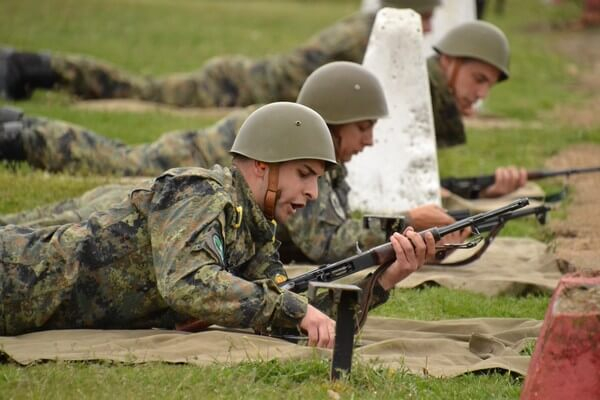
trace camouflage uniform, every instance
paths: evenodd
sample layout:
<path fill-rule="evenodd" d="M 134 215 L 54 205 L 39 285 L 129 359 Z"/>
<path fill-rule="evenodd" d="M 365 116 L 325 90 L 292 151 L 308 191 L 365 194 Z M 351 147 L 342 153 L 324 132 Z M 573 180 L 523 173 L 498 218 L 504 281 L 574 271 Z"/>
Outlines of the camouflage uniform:
<path fill-rule="evenodd" d="M 243 110 L 235 111 L 211 127 L 200 130 L 167 133 L 154 143 L 129 147 L 119 142 L 108 139 L 71 124 L 38 118 L 28 118 L 24 132 L 26 153 L 30 164 L 53 171 L 66 170 L 84 170 L 95 173 L 113 173 L 127 175 L 152 175 L 177 166 L 195 166 L 208 167 L 214 164 L 228 164 L 231 158 L 225 149 L 229 149 L 241 124 L 257 106 L 250 106 Z M 30 211 L 0 216 L 0 225 L 12 223 L 33 226 L 44 226 L 81 221 L 95 211 L 103 210 L 125 197 L 132 185 L 108 185 L 95 189 L 79 198 L 57 203 Z M 312 224 L 311 233 L 331 237 L 317 228 L 325 220 L 330 229 L 343 224 L 344 228 L 335 237 L 342 238 L 348 231 L 356 232 L 357 238 L 362 235 L 371 236 L 362 229 L 358 221 L 339 219 L 335 216 L 348 214 L 347 199 L 348 189 L 344 171 L 336 171 L 333 178 L 322 179 L 319 199 L 301 211 Z M 441 148 L 465 143 L 466 138 L 461 116 L 439 65 L 438 58 L 434 56 L 427 61 L 435 125 L 437 146 Z M 336 259 L 349 255 L 348 240 L 340 240 L 339 244 L 347 249 L 327 255 L 329 245 L 324 240 L 319 247 L 308 243 L 301 244 L 305 239 L 292 240 L 283 230 L 284 244 L 291 240 L 304 250 L 300 253 L 284 245 L 284 255 L 292 254 L 289 259 L 302 260 L 301 254 L 308 255 L 309 259 L 318 262 Z M 351 243 L 359 242 L 367 248 L 372 239 L 353 239 Z M 340 206 L 334 205 L 329 196 L 338 197 Z M 288 226 L 294 231 L 299 231 L 299 227 Z"/>
<path fill-rule="evenodd" d="M 324 177 L 319 180 L 319 195 L 317 199 L 308 203 L 284 224 L 278 226 L 277 237 L 282 243 L 279 251 L 282 259 L 286 263 L 292 262 L 325 263 L 335 261 L 355 254 L 357 242 L 361 248 L 369 248 L 385 242 L 386 238 L 384 232 L 378 229 L 363 229 L 360 221 L 351 218 L 348 203 L 348 195 L 350 188 L 346 181 L 346 169 L 341 166 L 328 171 Z M 22 226 L 41 227 L 83 221 L 96 211 L 104 211 L 123 200 L 137 186 L 129 184 L 102 186 L 87 192 L 83 196 L 32 210 L 0 217 L 0 224 L 18 224 Z M 140 180 L 137 188 L 149 188 L 153 182 Z"/>
<path fill-rule="evenodd" d="M 437 147 L 440 148 L 448 147 L 466 143 L 466 137 L 461 114 L 457 106 L 456 101 L 450 89 L 447 81 L 440 66 L 438 56 L 432 56 L 427 61 L 428 74 L 429 78 L 433 113 Z"/>
<path fill-rule="evenodd" d="M 11 224 L 35 228 L 81 222 L 90 217 L 94 212 L 101 211 L 105 211 L 124 200 L 132 190 L 138 188 L 150 189 L 153 181 L 145 178 L 139 178 L 136 183 L 130 182 L 126 184 L 112 184 L 100 186 L 86 192 L 79 197 L 62 201 L 20 212 L 10 214 L 0 215 L 0 226 Z"/>
<path fill-rule="evenodd" d="M 15 335 L 42 329 L 88 328 L 171 328 L 192 318 L 229 327 L 249 327 L 262 332 L 271 327 L 294 328 L 305 314 L 307 301 L 304 297 L 278 288 L 274 283 L 287 276 L 277 255 L 278 242 L 273 239 L 274 228 L 255 203 L 247 185 L 239 172 L 216 166 L 209 170 L 194 168 L 173 169 L 158 177 L 150 189 L 135 189 L 125 201 L 105 212 L 94 213 L 85 223 L 50 227 L 36 230 L 10 225 L 0 230 L 0 335 Z M 374 302 L 385 301 L 385 292 L 379 286 Z"/>
<path fill-rule="evenodd" d="M 29 164 L 39 168 L 51 171 L 84 171 L 99 174 L 110 174 L 144 176 L 157 175 L 170 168 L 181 166 L 192 166 L 209 167 L 215 164 L 229 164 L 230 160 L 229 150 L 242 123 L 258 106 L 253 106 L 233 112 L 212 126 L 205 129 L 186 131 L 178 131 L 167 133 L 153 143 L 134 146 L 126 146 L 120 142 L 103 137 L 78 126 L 59 121 L 37 118 L 25 118 L 22 135 L 24 151 Z"/>
<path fill-rule="evenodd" d="M 179 166 L 194 166 L 209 167 L 215 164 L 228 164 L 230 159 L 227 149 L 229 149 L 242 123 L 259 105 L 255 105 L 231 113 L 212 126 L 205 129 L 168 132 L 152 143 L 134 146 L 128 146 L 118 141 L 109 139 L 78 126 L 64 122 L 36 117 L 25 118 L 22 135 L 24 148 L 28 163 L 38 168 L 51 171 L 83 171 L 100 174 L 113 174 L 135 176 L 147 176 L 156 175 L 167 169 Z M 465 143 L 466 138 L 461 116 L 446 80 L 439 66 L 438 57 L 432 56 L 427 63 L 428 67 L 437 145 L 441 148 Z"/>
<path fill-rule="evenodd" d="M 314 201 L 310 202 L 302 209 L 298 210 L 285 224 L 278 227 L 277 237 L 281 241 L 280 254 L 285 264 L 290 262 L 329 263 L 356 254 L 356 243 L 363 249 L 374 247 L 386 241 L 385 233 L 378 229 L 363 229 L 361 221 L 351 218 L 348 202 L 348 195 L 350 188 L 346 181 L 346 169 L 341 165 L 327 172 L 325 176 L 319 180 L 319 197 Z"/>
<path fill-rule="evenodd" d="M 374 14 L 358 13 L 340 21 L 311 38 L 303 45 L 287 53 L 256 59 L 239 56 L 219 57 L 211 59 L 199 71 L 158 79 L 137 77 L 126 73 L 110 65 L 80 56 L 51 56 L 52 69 L 57 73 L 59 84 L 70 92 L 83 98 L 132 98 L 184 107 L 221 107 L 244 106 L 275 101 L 295 101 L 299 90 L 306 77 L 318 67 L 329 62 L 340 60 L 362 62 L 374 19 Z"/>

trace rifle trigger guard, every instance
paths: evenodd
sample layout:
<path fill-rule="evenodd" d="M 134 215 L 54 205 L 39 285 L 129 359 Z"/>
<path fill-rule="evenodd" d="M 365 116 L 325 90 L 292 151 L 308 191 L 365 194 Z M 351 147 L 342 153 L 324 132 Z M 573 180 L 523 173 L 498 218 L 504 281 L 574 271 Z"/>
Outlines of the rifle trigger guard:
<path fill-rule="evenodd" d="M 436 250 L 440 250 L 463 249 L 469 249 L 474 247 L 478 245 L 484 238 L 479 232 L 476 232 L 475 236 L 468 241 L 463 243 L 449 244 L 444 244 L 440 246 L 436 246 Z"/>

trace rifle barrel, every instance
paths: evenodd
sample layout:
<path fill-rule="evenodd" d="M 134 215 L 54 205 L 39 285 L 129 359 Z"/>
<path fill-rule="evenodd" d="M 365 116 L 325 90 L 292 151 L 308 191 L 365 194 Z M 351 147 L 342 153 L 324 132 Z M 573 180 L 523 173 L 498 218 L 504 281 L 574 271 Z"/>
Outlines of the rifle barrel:
<path fill-rule="evenodd" d="M 527 175 L 529 180 L 537 180 L 546 178 L 550 177 L 561 176 L 568 176 L 576 174 L 589 173 L 596 172 L 600 172 L 600 166 L 596 167 L 576 168 L 571 169 L 567 169 L 551 171 L 542 170 L 534 171 L 528 171 Z"/>
<path fill-rule="evenodd" d="M 481 191 L 494 184 L 495 180 L 495 175 L 484 175 L 480 176 L 460 177 L 451 177 L 440 179 L 441 186 L 458 195 L 468 198 L 477 198 Z M 576 174 L 600 172 L 600 166 L 577 168 L 558 170 L 536 170 L 527 172 L 527 176 L 528 180 L 538 180 L 551 177 L 560 176 L 568 176 Z"/>

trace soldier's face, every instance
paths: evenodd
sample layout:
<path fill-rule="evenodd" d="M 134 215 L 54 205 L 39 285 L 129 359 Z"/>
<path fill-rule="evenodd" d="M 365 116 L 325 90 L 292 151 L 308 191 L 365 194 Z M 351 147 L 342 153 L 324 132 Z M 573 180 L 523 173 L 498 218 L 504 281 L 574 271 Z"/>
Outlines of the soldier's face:
<path fill-rule="evenodd" d="M 332 126 L 332 134 L 336 152 L 336 156 L 339 162 L 344 163 L 349 161 L 356 154 L 360 153 L 365 147 L 373 145 L 373 128 L 376 121 L 370 120 L 367 120 L 340 125 Z"/>
<path fill-rule="evenodd" d="M 275 210 L 275 219 L 279 222 L 284 222 L 300 208 L 304 207 L 308 201 L 316 199 L 318 195 L 318 178 L 324 174 L 325 170 L 325 162 L 318 160 L 296 160 L 285 162 L 280 164 L 279 177 L 279 185 L 280 195 Z"/>
<path fill-rule="evenodd" d="M 486 63 L 474 60 L 462 60 L 457 62 L 458 59 L 454 58 L 450 62 L 448 71 L 451 75 L 454 68 L 458 68 L 454 84 L 454 96 L 461 114 L 468 116 L 472 115 L 474 112 L 473 106 L 478 100 L 483 99 L 488 95 L 490 90 L 497 82 L 500 76 L 500 71 L 495 67 Z"/>

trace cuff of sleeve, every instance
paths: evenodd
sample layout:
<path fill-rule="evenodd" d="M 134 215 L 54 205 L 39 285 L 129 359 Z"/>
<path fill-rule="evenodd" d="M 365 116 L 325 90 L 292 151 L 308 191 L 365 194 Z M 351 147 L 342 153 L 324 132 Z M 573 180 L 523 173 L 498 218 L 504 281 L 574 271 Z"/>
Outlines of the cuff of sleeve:
<path fill-rule="evenodd" d="M 370 308 L 372 308 L 382 304 L 388 301 L 390 294 L 390 292 L 385 290 L 379 283 L 380 282 L 376 282 L 373 288 L 372 299 L 370 306 Z"/>
<path fill-rule="evenodd" d="M 297 326 L 298 324 L 306 314 L 307 310 L 308 301 L 305 297 L 289 291 L 283 291 L 280 296 L 280 300 L 271 322 L 271 327 L 292 328 Z"/>
<path fill-rule="evenodd" d="M 389 298 L 390 292 L 385 290 L 377 280 L 372 288 L 372 292 L 370 298 L 370 302 L 368 305 L 369 310 L 382 304 L 386 302 Z M 369 286 L 371 279 L 373 279 L 373 274 L 369 274 L 358 283 L 358 286 L 363 289 L 363 298 L 369 297 L 366 291 Z"/>

